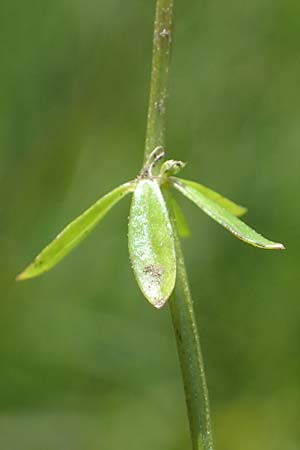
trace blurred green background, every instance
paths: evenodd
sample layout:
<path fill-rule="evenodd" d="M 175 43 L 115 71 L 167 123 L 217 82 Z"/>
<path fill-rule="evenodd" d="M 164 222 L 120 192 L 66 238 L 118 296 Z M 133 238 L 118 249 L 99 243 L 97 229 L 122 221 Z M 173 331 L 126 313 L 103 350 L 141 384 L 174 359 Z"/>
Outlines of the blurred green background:
<path fill-rule="evenodd" d="M 116 207 L 89 238 L 54 270 L 39 279 L 17 284 L 13 278 L 62 227 L 108 190 L 137 175 L 142 162 L 151 54 L 154 0 L 59 0 L 0 1 L 1 94 L 0 109 L 0 265 L 0 449 L 7 450 L 101 450 L 116 448 L 124 450 L 184 450 L 190 447 L 183 392 L 168 308 L 157 312 L 142 298 L 130 268 L 126 241 L 129 197 Z M 272 239 L 286 243 L 287 252 L 262 252 L 234 239 L 184 199 L 180 201 L 192 230 L 192 237 L 183 243 L 199 325 L 210 393 L 216 450 L 297 450 L 300 446 L 300 374 L 299 243 L 300 95 L 300 4 L 298 0 L 206 1 L 175 1 L 175 22 L 170 107 L 168 119 L 168 157 L 189 161 L 183 176 L 203 182 L 249 208 L 247 222 Z"/>

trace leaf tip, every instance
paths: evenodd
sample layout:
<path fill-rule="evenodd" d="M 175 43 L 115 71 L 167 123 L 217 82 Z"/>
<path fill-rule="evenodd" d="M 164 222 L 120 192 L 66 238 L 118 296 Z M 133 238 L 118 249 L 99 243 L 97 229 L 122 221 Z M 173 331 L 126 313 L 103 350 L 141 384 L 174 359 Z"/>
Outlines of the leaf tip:
<path fill-rule="evenodd" d="M 239 206 L 239 211 L 237 215 L 239 217 L 241 217 L 245 215 L 246 213 L 247 215 L 248 209 L 248 208 L 241 206 Z"/>
<path fill-rule="evenodd" d="M 22 281 L 26 279 L 27 278 L 26 275 L 26 270 L 22 272 L 16 276 L 15 281 Z"/>
<path fill-rule="evenodd" d="M 153 303 L 152 303 L 155 308 L 157 309 L 161 309 L 165 304 L 167 300 L 167 298 L 162 298 L 158 300 Z"/>
<path fill-rule="evenodd" d="M 26 280 L 34 277 L 38 275 L 32 271 L 33 267 L 34 266 L 30 265 L 29 266 L 25 268 L 22 272 L 17 275 L 15 279 L 17 282 Z"/>
<path fill-rule="evenodd" d="M 281 243 L 271 242 L 273 243 L 269 243 L 271 244 L 264 246 L 266 247 L 261 247 L 263 248 L 271 250 L 284 250 L 287 248 Z"/>

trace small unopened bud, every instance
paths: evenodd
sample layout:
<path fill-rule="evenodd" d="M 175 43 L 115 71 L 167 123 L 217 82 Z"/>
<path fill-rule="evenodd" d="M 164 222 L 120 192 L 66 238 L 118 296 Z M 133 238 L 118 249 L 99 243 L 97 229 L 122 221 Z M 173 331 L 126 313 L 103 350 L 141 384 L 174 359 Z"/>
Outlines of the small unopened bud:
<path fill-rule="evenodd" d="M 163 163 L 163 164 L 160 171 L 160 174 L 162 177 L 167 176 L 172 176 L 177 174 L 185 167 L 186 163 L 181 161 L 175 160 L 168 160 Z"/>

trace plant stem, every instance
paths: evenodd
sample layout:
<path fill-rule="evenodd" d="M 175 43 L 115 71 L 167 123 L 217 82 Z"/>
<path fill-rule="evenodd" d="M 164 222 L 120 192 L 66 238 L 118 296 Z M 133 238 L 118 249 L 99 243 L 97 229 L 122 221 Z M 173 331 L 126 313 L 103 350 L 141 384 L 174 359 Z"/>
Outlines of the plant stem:
<path fill-rule="evenodd" d="M 176 255 L 177 261 L 177 273 L 175 290 L 169 302 L 173 325 L 176 338 L 179 358 L 183 377 L 186 401 L 188 413 L 193 450 L 213 450 L 209 402 L 204 366 L 194 308 L 189 286 L 182 250 L 174 217 L 171 207 L 169 206 L 175 240 Z"/>
<path fill-rule="evenodd" d="M 188 284 L 188 280 L 180 242 L 170 200 L 170 195 L 165 188 L 165 194 L 169 208 L 174 233 L 177 263 L 177 278 L 175 291 L 169 302 L 170 308 L 184 384 L 193 450 L 213 450 L 208 394 L 197 326 L 192 300 Z M 154 148 L 165 145 L 165 130 L 169 77 L 172 30 L 173 0 L 157 0 L 155 18 L 149 107 L 148 111 L 146 141 L 144 157 L 145 161 Z"/>
<path fill-rule="evenodd" d="M 170 56 L 171 52 L 172 32 L 173 0 L 157 0 L 156 7 L 154 30 L 153 47 L 151 75 L 150 88 L 150 94 L 148 112 L 144 162 L 149 155 L 156 147 L 160 146 L 164 147 L 165 139 L 165 128 L 169 78 Z"/>

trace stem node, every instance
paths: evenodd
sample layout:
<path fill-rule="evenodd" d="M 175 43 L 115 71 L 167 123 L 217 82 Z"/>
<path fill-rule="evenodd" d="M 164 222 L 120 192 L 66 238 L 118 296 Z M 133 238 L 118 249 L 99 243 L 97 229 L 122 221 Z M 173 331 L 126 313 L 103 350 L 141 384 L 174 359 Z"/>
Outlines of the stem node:
<path fill-rule="evenodd" d="M 170 298 L 169 302 L 183 379 L 188 413 L 193 450 L 213 450 L 208 394 L 197 326 L 192 300 L 188 284 L 188 280 L 176 224 L 173 212 L 171 197 L 166 188 L 164 188 L 164 194 L 167 202 L 173 229 L 176 250 L 177 276 L 175 291 Z M 150 95 L 147 122 L 146 140 L 144 158 L 144 164 L 141 174 L 151 174 L 153 169 L 159 160 L 164 155 L 165 141 L 165 129 L 168 94 L 169 74 L 172 34 L 173 0 L 157 0 L 156 7 L 154 30 L 152 65 L 150 87 Z M 175 170 L 174 161 L 170 168 L 164 170 Z M 184 164 L 181 162 L 180 167 Z"/>

